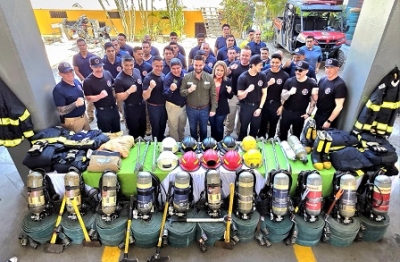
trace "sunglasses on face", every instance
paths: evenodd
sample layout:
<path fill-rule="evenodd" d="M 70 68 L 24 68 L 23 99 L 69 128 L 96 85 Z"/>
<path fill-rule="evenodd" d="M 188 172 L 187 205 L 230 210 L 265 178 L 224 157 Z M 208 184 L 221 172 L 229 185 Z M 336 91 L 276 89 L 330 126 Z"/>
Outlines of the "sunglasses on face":
<path fill-rule="evenodd" d="M 295 71 L 297 71 L 301 73 L 305 70 L 304 69 L 298 68 L 296 68 Z"/>

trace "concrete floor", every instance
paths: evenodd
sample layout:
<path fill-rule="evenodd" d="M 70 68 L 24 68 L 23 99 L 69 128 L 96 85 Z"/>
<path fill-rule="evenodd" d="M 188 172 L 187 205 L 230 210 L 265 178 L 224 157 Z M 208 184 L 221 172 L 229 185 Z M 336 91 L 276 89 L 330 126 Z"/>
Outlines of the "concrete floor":
<path fill-rule="evenodd" d="M 0 146 L 0 165 L 1 169 L 0 180 L 0 219 L 1 223 L 0 232 L 0 261 L 4 261 L 13 256 L 17 256 L 20 261 L 39 261 L 43 262 L 64 261 L 95 261 L 114 262 L 118 261 L 118 253 L 112 258 L 102 258 L 104 247 L 98 248 L 90 248 L 77 245 L 73 245 L 64 250 L 63 254 L 49 254 L 44 252 L 42 246 L 35 250 L 29 247 L 21 247 L 18 239 L 22 219 L 28 212 L 25 187 L 6 148 Z M 317 261 L 358 261 L 362 262 L 377 261 L 386 262 L 399 260 L 395 258 L 400 256 L 400 223 L 398 219 L 400 215 L 400 181 L 398 176 L 393 178 L 392 191 L 389 215 L 392 221 L 383 239 L 377 243 L 357 242 L 348 247 L 342 248 L 335 247 L 328 244 L 319 244 L 311 249 Z M 172 261 L 247 261 L 285 261 L 312 261 L 304 257 L 296 258 L 293 247 L 287 247 L 283 243 L 275 244 L 269 248 L 258 246 L 256 240 L 246 244 L 240 243 L 232 251 L 219 249 L 212 247 L 203 255 L 195 242 L 189 248 L 179 249 L 168 247 L 162 249 L 161 254 L 170 256 Z M 133 246 L 129 253 L 131 258 L 135 257 L 142 261 L 154 254 L 156 248 L 146 249 L 138 248 Z M 400 153 L 400 118 L 396 119 L 395 130 L 390 139 L 392 143 Z"/>

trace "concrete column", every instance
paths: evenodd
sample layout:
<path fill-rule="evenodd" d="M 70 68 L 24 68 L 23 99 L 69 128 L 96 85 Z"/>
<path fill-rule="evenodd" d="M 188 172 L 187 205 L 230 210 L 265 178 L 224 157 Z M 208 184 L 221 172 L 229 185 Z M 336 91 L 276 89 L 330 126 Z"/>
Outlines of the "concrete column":
<path fill-rule="evenodd" d="M 400 66 L 400 33 L 399 29 L 400 21 L 400 1 L 396 0 L 364 0 L 363 6 L 360 15 L 350 50 L 348 54 L 342 76 L 346 83 L 348 88 L 348 93 L 344 108 L 339 120 L 339 128 L 348 131 L 352 130 L 354 124 L 362 108 L 375 88 L 382 78 L 388 74 L 395 66 Z"/>
<path fill-rule="evenodd" d="M 22 0 L 2 0 L 0 3 L 0 44 L 1 48 L 0 71 L 0 76 L 27 108 L 31 113 L 34 126 L 35 132 L 57 124 L 59 122 L 56 109 L 52 97 L 52 90 L 55 85 L 55 81 L 48 60 L 44 45 L 41 38 L 30 1 Z M 22 179 L 25 184 L 28 169 L 22 165 L 22 160 L 30 146 L 29 142 L 25 141 L 20 145 L 9 150 L 12 158 Z"/>

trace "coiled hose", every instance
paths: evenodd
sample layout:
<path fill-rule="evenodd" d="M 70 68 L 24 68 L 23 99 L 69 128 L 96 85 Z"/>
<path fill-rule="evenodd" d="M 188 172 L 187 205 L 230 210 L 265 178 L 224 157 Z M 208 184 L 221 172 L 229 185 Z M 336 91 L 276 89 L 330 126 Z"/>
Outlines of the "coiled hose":
<path fill-rule="evenodd" d="M 158 238 L 160 231 L 162 216 L 162 212 L 158 212 L 153 214 L 150 220 L 146 221 L 142 219 L 133 219 L 131 225 L 132 234 L 135 239 L 135 245 L 142 248 L 149 248 L 153 247 L 157 245 Z"/>
<path fill-rule="evenodd" d="M 263 233 L 263 237 L 266 237 L 269 241 L 273 243 L 277 243 L 281 242 L 286 238 L 289 236 L 293 223 L 289 218 L 288 216 L 285 216 L 283 220 L 279 222 L 276 222 L 271 220 L 266 217 L 265 216 L 265 220 L 261 225 L 261 229 L 262 229 L 266 228 L 268 232 L 268 236 Z M 263 229 L 261 232 L 265 232 Z"/>
<path fill-rule="evenodd" d="M 363 234 L 362 240 L 364 241 L 371 242 L 375 242 L 380 240 L 385 234 L 389 225 L 390 221 L 389 215 L 385 214 L 383 215 L 385 219 L 383 221 L 379 222 L 373 221 L 371 220 L 367 217 L 361 214 L 360 214 L 358 218 L 363 226 L 365 227 L 365 231 L 362 231 L 362 236 Z"/>
<path fill-rule="evenodd" d="M 251 219 L 243 220 L 239 218 L 235 215 L 233 213 L 232 218 L 232 220 L 235 224 L 237 228 L 237 232 L 236 233 L 237 237 L 239 237 L 240 242 L 246 242 L 253 241 L 254 237 L 254 232 L 257 226 L 258 222 L 260 218 L 260 214 L 256 211 L 255 211 L 251 214 L 250 218 Z"/>
<path fill-rule="evenodd" d="M 222 223 L 217 223 L 213 222 L 207 223 L 201 222 L 203 223 L 197 223 L 196 239 L 200 239 L 203 233 L 206 234 L 207 238 L 206 242 L 205 242 L 207 246 L 214 246 L 215 242 L 223 238 L 225 230 L 226 230 L 226 224 L 221 222 Z M 206 211 L 201 210 L 197 215 L 198 218 L 209 218 L 209 216 Z M 225 214 L 226 216 L 226 211 L 222 211 L 222 218 Z"/>
<path fill-rule="evenodd" d="M 57 217 L 57 214 L 53 214 L 49 216 L 44 217 L 42 220 L 38 221 L 33 221 L 31 218 L 31 213 L 29 213 L 24 219 L 21 226 L 22 232 L 33 240 L 41 244 L 43 244 L 49 242 L 51 238 L 55 225 Z"/>
<path fill-rule="evenodd" d="M 339 222 L 331 217 L 329 217 L 327 221 L 329 223 L 329 227 L 331 231 L 331 234 L 329 239 L 329 243 L 335 246 L 343 247 L 345 246 L 349 246 L 355 239 L 357 235 L 360 228 L 360 222 L 358 218 L 353 218 L 353 222 L 346 225 Z"/>
<path fill-rule="evenodd" d="M 318 219 L 314 222 L 308 222 L 304 220 L 304 218 L 298 215 L 295 215 L 295 220 L 296 224 L 295 226 L 298 231 L 298 235 L 296 240 L 296 244 L 304 246 L 314 246 L 319 243 L 323 232 L 323 229 L 325 225 L 325 221 L 322 216 L 318 216 Z"/>
<path fill-rule="evenodd" d="M 175 247 L 185 247 L 189 246 L 191 242 L 195 239 L 196 235 L 196 223 L 177 222 L 171 223 L 170 224 L 167 220 L 165 227 L 168 231 L 168 242 L 170 246 Z M 197 216 L 196 212 L 192 209 L 191 211 L 187 213 L 187 218 L 196 218 Z"/>
<path fill-rule="evenodd" d="M 116 246 L 120 244 L 124 239 L 126 235 L 126 225 L 128 218 L 128 213 L 127 206 L 124 206 L 119 214 L 118 218 L 117 218 L 110 222 L 106 222 L 102 219 L 100 214 L 96 214 L 96 228 L 98 232 L 100 240 L 103 245 L 110 246 Z"/>
<path fill-rule="evenodd" d="M 83 232 L 78 220 L 73 220 L 68 218 L 68 212 L 65 212 L 62 219 L 61 224 L 64 233 L 67 237 L 71 239 L 72 244 L 82 244 L 84 237 Z M 82 218 L 84 223 L 87 229 L 91 229 L 94 228 L 94 223 L 97 215 L 91 212 L 89 212 L 82 216 Z"/>

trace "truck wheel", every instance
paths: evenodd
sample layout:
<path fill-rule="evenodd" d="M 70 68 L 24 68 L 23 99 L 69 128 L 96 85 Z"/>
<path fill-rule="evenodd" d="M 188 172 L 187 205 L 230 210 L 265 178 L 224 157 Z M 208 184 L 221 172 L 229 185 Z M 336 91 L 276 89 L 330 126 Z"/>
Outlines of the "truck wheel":
<path fill-rule="evenodd" d="M 337 52 L 337 56 L 336 59 L 337 59 L 339 63 L 339 67 L 343 67 L 342 66 L 345 62 L 346 57 L 345 56 L 345 55 L 343 51 L 339 49 Z"/>
<path fill-rule="evenodd" d="M 277 39 L 278 37 L 277 31 L 275 29 L 273 39 L 273 45 L 275 48 L 279 48 L 281 47 L 280 44 L 279 44 Z"/>

